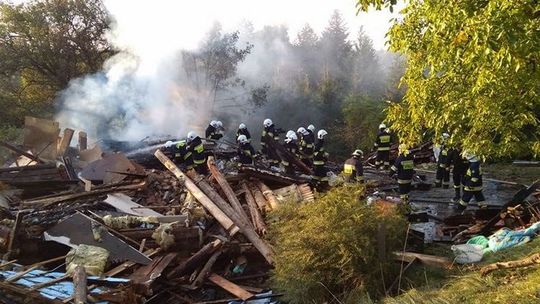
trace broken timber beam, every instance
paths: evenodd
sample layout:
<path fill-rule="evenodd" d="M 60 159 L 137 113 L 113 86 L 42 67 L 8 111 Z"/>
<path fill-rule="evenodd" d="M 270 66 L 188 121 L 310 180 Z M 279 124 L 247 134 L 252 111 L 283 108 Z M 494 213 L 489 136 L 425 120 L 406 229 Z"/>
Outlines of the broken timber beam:
<path fill-rule="evenodd" d="M 424 265 L 442 268 L 452 268 L 452 262 L 449 258 L 423 254 L 411 252 L 394 252 L 394 259 L 398 261 L 403 261 L 409 263 L 415 260 L 417 260 Z"/>
<path fill-rule="evenodd" d="M 69 147 L 72 140 L 74 134 L 74 130 L 69 128 L 66 128 L 64 131 L 63 136 L 60 142 L 58 150 L 58 154 L 59 156 L 63 156 L 66 152 L 68 147 Z"/>
<path fill-rule="evenodd" d="M 183 181 L 186 187 L 191 193 L 196 200 L 200 202 L 223 227 L 227 232 L 231 234 L 234 230 L 236 233 L 239 229 L 233 222 L 222 210 L 218 208 L 206 194 L 202 192 L 196 184 L 186 175 L 164 154 L 159 150 L 157 150 L 154 155 L 161 161 L 164 166 L 176 176 L 179 180 Z"/>
<path fill-rule="evenodd" d="M 279 204 L 279 202 L 272 190 L 265 184 L 257 179 L 256 183 L 258 187 L 270 204 L 272 210 L 274 210 L 278 208 Z"/>
<path fill-rule="evenodd" d="M 209 275 L 208 279 L 215 284 L 219 286 L 230 293 L 240 298 L 245 301 L 254 297 L 254 295 L 237 285 L 218 275 L 214 273 L 213 273 Z"/>
<path fill-rule="evenodd" d="M 251 217 L 253 224 L 258 232 L 262 235 L 266 234 L 267 229 L 263 218 L 260 212 L 259 211 L 257 204 L 249 188 L 245 182 L 242 182 L 241 186 L 244 191 L 246 201 L 248 205 Z"/>
<path fill-rule="evenodd" d="M 26 157 L 32 160 L 42 164 L 46 163 L 43 159 L 39 158 L 39 157 L 29 153 L 17 147 L 3 141 L 0 141 L 0 146 L 2 146 L 10 150 Z"/>
<path fill-rule="evenodd" d="M 247 215 L 236 195 L 231 187 L 225 178 L 218 169 L 215 165 L 214 159 L 210 157 L 207 162 L 207 165 L 213 177 L 219 185 L 231 205 L 238 215 L 243 219 L 245 223 L 249 224 L 250 223 Z"/>
<path fill-rule="evenodd" d="M 78 265 L 75 269 L 73 274 L 74 294 L 74 303 L 77 304 L 83 304 L 87 303 L 87 276 L 84 267 L 80 265 Z"/>
<path fill-rule="evenodd" d="M 287 150 L 284 146 L 281 145 L 268 135 L 266 135 L 264 139 L 267 144 L 272 148 L 276 150 L 284 157 L 290 162 L 294 164 L 299 170 L 308 175 L 312 175 L 313 173 L 312 169 L 310 168 L 300 160 L 293 154 Z"/>
<path fill-rule="evenodd" d="M 257 186 L 255 183 L 250 182 L 249 185 L 250 190 L 260 211 L 264 214 L 267 210 L 271 210 L 271 207 L 262 192 Z"/>

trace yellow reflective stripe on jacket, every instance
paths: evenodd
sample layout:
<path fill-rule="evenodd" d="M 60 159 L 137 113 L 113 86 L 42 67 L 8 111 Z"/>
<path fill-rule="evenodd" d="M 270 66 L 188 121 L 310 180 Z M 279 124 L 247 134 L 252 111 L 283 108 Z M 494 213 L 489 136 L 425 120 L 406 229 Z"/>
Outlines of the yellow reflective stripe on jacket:
<path fill-rule="evenodd" d="M 391 138 L 390 135 L 383 135 L 379 137 L 381 143 L 389 143 Z"/>
<path fill-rule="evenodd" d="M 184 156 L 184 160 L 187 159 L 192 156 L 192 152 L 187 152 Z"/>
<path fill-rule="evenodd" d="M 202 144 L 199 145 L 194 148 L 194 150 L 199 153 L 205 152 L 204 151 L 204 145 Z"/>
<path fill-rule="evenodd" d="M 390 147 L 378 147 L 377 150 L 380 151 L 389 151 L 390 149 Z"/>
<path fill-rule="evenodd" d="M 349 175 L 353 173 L 355 171 L 355 167 L 354 166 L 349 164 L 345 164 L 344 167 L 344 171 L 343 171 L 344 173 Z"/>
<path fill-rule="evenodd" d="M 282 160 L 282 162 L 281 163 L 285 166 L 289 166 L 290 163 L 288 161 Z"/>
<path fill-rule="evenodd" d="M 323 161 L 314 161 L 313 164 L 316 165 L 325 165 L 325 162 Z"/>
<path fill-rule="evenodd" d="M 406 180 L 398 179 L 398 184 L 408 184 L 412 182 L 412 180 Z"/>
<path fill-rule="evenodd" d="M 414 169 L 414 161 L 412 160 L 404 160 L 406 161 L 402 161 L 401 164 L 404 170 L 409 170 Z"/>

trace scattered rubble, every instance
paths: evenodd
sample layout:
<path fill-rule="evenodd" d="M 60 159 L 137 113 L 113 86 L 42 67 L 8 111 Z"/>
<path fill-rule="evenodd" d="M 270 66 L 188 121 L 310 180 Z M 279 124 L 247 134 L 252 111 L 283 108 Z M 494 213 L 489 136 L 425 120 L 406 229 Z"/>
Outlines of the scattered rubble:
<path fill-rule="evenodd" d="M 275 143 L 277 149 L 298 167 L 298 175 L 292 176 L 276 172 L 258 161 L 254 166 L 239 166 L 234 162 L 235 146 L 208 141 L 205 145 L 211 153 L 208 162 L 209 176 L 201 176 L 192 171 L 184 172 L 177 167 L 167 149 L 160 149 L 166 140 L 148 141 L 135 144 L 102 141 L 90 147 L 86 133 L 65 129 L 61 138 L 58 123 L 28 117 L 23 146 L 0 142 L 2 146 L 13 152 L 13 162 L 0 169 L 0 251 L 4 253 L 0 266 L 0 302 L 20 302 L 28 298 L 37 303 L 82 303 L 95 301 L 113 303 L 226 303 L 251 299 L 272 299 L 282 295 L 270 292 L 267 280 L 273 261 L 273 250 L 266 237 L 267 229 L 266 214 L 286 202 L 309 203 L 315 199 L 309 168 Z M 452 260 L 420 253 L 424 243 L 435 242 L 463 243 L 474 235 L 489 235 L 503 227 L 513 229 L 524 228 L 540 220 L 540 197 L 537 183 L 522 189 L 505 204 L 464 214 L 446 213 L 434 205 L 448 207 L 448 201 L 413 196 L 408 243 L 404 251 L 395 254 L 396 260 L 407 264 L 403 271 L 416 262 L 446 268 L 453 266 Z M 373 156 L 368 156 L 365 162 L 367 203 L 392 204 L 400 203 L 395 182 L 372 166 Z M 413 150 L 417 164 L 433 160 L 429 142 Z M 418 191 L 430 190 L 430 184 L 424 176 L 416 176 L 413 184 Z M 70 145 L 76 133 L 78 137 L 76 148 Z M 338 175 L 342 168 L 336 165 L 332 169 Z M 492 266 L 488 271 L 505 265 Z"/>

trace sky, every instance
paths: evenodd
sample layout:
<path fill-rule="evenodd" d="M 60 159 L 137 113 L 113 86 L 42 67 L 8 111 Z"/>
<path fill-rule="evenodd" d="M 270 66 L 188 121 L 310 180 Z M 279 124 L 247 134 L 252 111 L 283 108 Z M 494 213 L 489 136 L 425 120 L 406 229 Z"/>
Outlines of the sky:
<path fill-rule="evenodd" d="M 250 21 L 257 30 L 266 25 L 287 25 L 291 39 L 295 38 L 297 33 L 307 22 L 320 34 L 327 24 L 330 17 L 334 10 L 340 10 L 350 30 L 351 40 L 355 37 L 360 27 L 363 26 L 366 33 L 373 39 L 374 47 L 378 50 L 385 49 L 385 35 L 390 25 L 390 19 L 398 16 L 397 10 L 392 14 L 386 9 L 381 11 L 371 10 L 367 13 L 356 14 L 355 0 L 194 0 L 105 0 L 108 10 L 113 10 L 115 14 L 136 20 L 141 24 L 141 35 L 155 35 L 155 32 L 144 32 L 144 24 L 148 22 L 169 22 L 171 18 L 176 19 L 173 23 L 189 28 L 189 31 L 182 30 L 184 47 L 195 48 L 204 36 L 204 32 L 216 21 L 221 22 L 226 30 L 234 30 L 241 22 Z M 15 3 L 24 3 L 30 0 L 10 0 Z M 192 37 L 186 37 L 186 32 Z"/>

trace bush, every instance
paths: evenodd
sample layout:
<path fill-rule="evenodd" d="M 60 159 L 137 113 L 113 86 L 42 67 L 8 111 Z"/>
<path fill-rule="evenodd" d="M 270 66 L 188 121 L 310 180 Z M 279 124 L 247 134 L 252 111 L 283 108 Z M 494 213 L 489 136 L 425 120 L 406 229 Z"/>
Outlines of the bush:
<path fill-rule="evenodd" d="M 368 206 L 365 201 L 360 199 L 363 195 L 363 188 L 356 186 L 344 186 L 334 189 L 312 203 L 300 206 L 292 204 L 283 206 L 273 215 L 280 219 L 271 224 L 272 236 L 276 251 L 275 266 L 272 276 L 273 287 L 286 294 L 286 300 L 292 303 L 321 303 L 332 300 L 332 294 L 342 299 L 358 299 L 362 296 L 376 298 L 384 294 L 383 280 L 389 285 L 399 270 L 399 265 L 392 263 L 391 252 L 397 250 L 402 246 L 407 224 L 405 218 L 393 207 Z M 380 257 L 378 250 L 377 235 L 381 224 L 385 226 L 385 249 Z"/>

